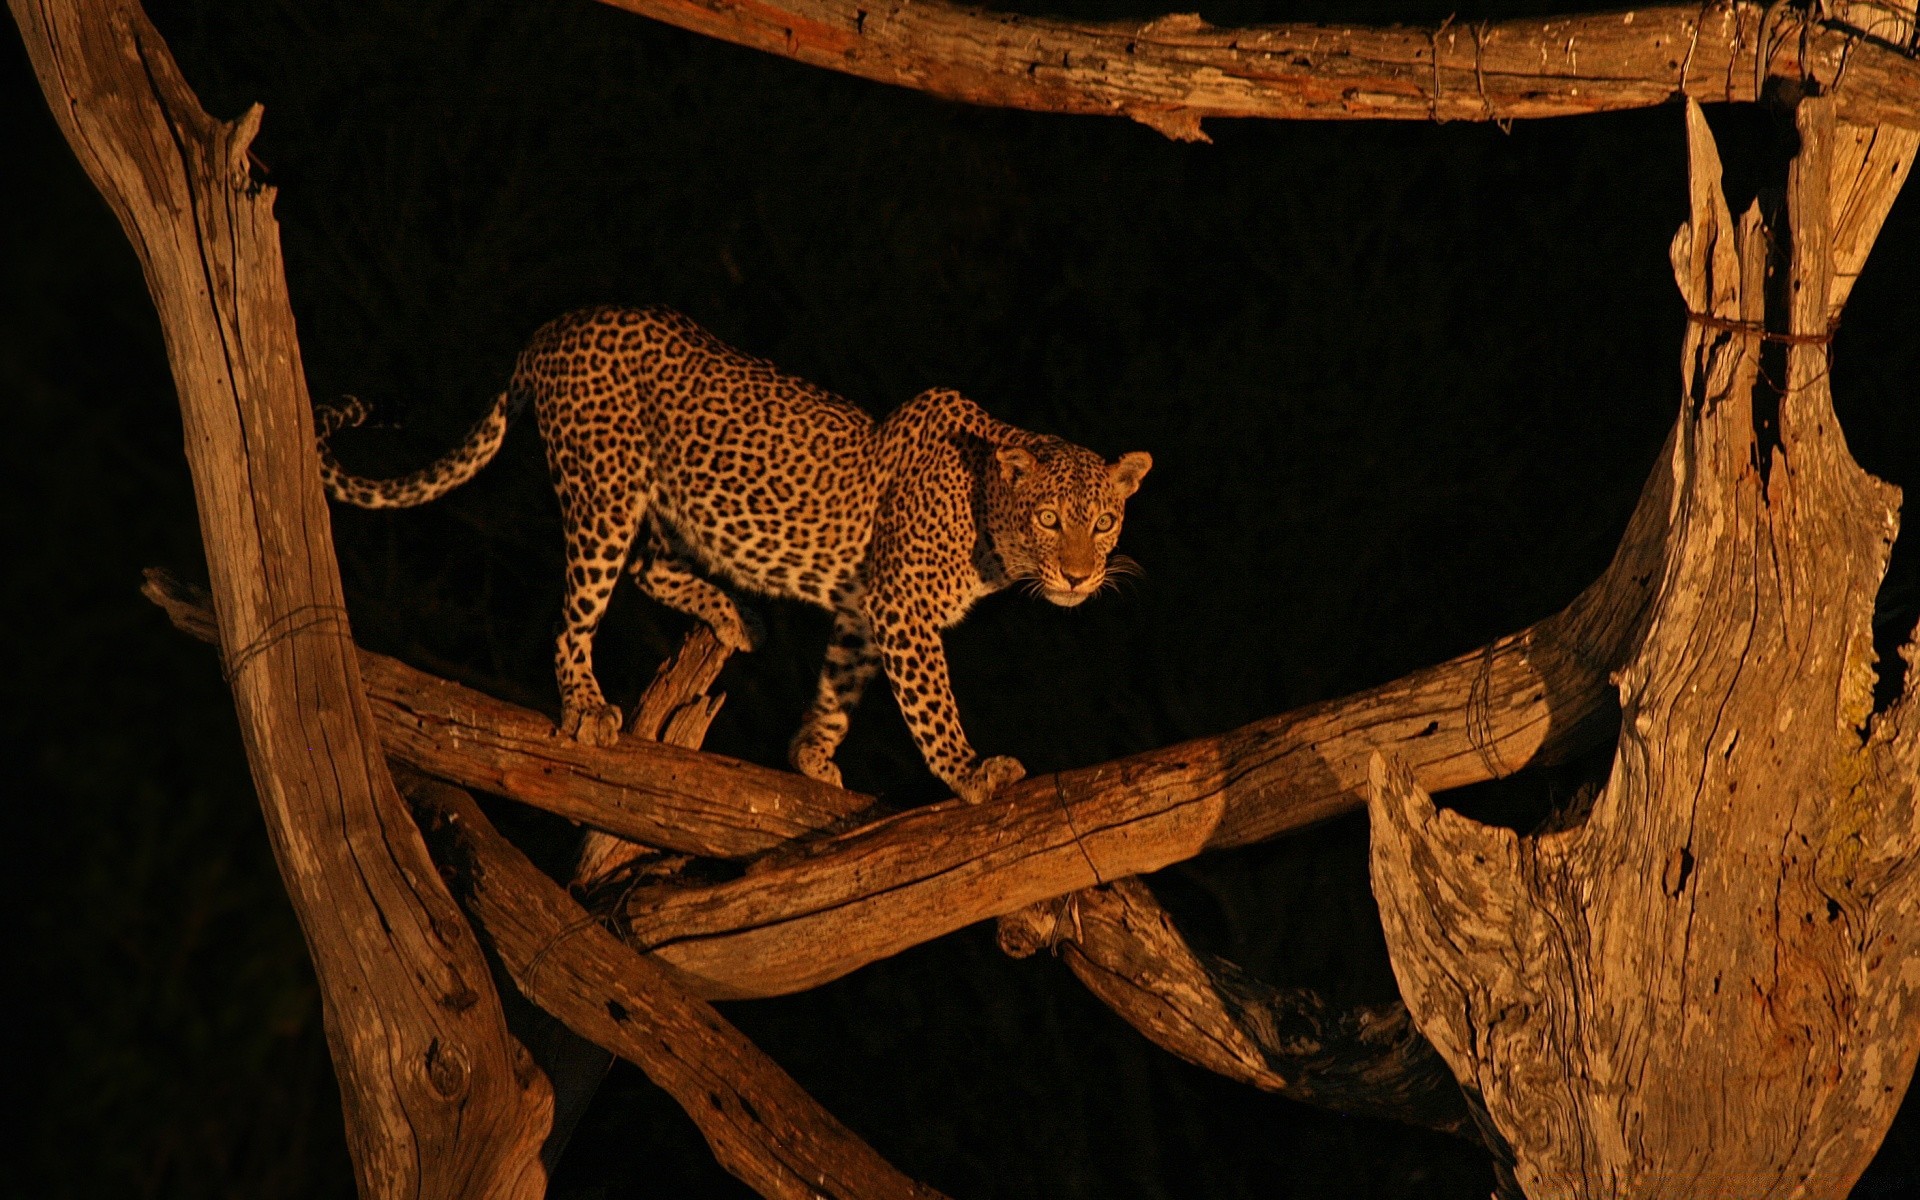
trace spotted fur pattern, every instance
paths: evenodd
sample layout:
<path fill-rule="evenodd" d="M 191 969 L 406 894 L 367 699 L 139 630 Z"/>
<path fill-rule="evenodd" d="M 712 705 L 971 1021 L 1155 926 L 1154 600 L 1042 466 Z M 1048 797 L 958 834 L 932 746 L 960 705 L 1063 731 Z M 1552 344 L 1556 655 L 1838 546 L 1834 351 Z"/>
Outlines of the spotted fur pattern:
<path fill-rule="evenodd" d="M 803 600 L 833 611 L 833 631 L 815 697 L 789 749 L 794 766 L 813 778 L 839 783 L 833 759 L 861 693 L 881 667 L 930 770 L 972 803 L 1025 775 L 1016 759 L 977 756 L 961 727 L 940 635 L 984 596 L 1018 581 L 1061 606 L 1084 602 L 1125 564 L 1109 558 L 1129 498 L 1152 463 L 1138 451 L 1110 465 L 1085 448 L 1002 424 L 953 390 L 923 392 L 879 424 L 851 403 L 725 345 L 685 317 L 665 309 L 600 308 L 568 314 L 542 328 L 522 352 L 509 385 L 459 448 L 418 472 L 389 481 L 358 478 L 342 468 L 328 446 L 331 433 L 366 416 L 356 401 L 318 417 L 323 477 L 332 497 L 363 507 L 406 507 L 430 501 L 471 478 L 497 451 L 513 409 L 531 400 L 559 496 L 566 536 L 566 598 L 555 654 L 564 732 L 593 744 L 612 744 L 622 716 L 602 695 L 592 668 L 592 638 L 622 570 L 650 597 L 705 621 L 728 646 L 750 650 L 754 637 L 734 600 L 708 577 L 752 593 Z"/>

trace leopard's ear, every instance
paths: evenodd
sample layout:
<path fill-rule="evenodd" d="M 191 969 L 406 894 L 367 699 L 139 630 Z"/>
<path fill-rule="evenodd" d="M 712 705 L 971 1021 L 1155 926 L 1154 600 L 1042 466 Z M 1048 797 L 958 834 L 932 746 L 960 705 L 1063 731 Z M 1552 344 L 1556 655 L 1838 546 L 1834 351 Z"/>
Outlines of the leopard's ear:
<path fill-rule="evenodd" d="M 1117 462 L 1108 465 L 1107 470 L 1111 481 L 1123 499 L 1130 497 L 1138 488 L 1142 480 L 1152 467 L 1152 457 L 1144 451 L 1126 453 Z"/>
<path fill-rule="evenodd" d="M 995 453 L 1003 483 L 1014 484 L 1023 478 L 1037 466 L 1037 459 L 1031 452 L 1021 447 L 1004 446 L 998 448 Z"/>

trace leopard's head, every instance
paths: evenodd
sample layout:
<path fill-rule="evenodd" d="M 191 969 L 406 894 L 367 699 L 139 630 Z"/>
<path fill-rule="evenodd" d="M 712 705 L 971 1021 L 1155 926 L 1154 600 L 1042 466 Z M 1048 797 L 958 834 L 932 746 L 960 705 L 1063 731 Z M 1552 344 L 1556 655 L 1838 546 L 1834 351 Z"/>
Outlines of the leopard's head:
<path fill-rule="evenodd" d="M 989 522 L 995 546 L 1010 575 L 1058 606 L 1073 607 L 1085 601 L 1116 576 L 1132 569 L 1131 560 L 1109 556 L 1122 527 L 1125 504 L 1152 466 L 1150 454 L 1132 451 L 1110 464 L 1091 451 L 1056 438 L 1038 437 L 1023 444 L 995 448 L 996 477 L 990 489 Z"/>

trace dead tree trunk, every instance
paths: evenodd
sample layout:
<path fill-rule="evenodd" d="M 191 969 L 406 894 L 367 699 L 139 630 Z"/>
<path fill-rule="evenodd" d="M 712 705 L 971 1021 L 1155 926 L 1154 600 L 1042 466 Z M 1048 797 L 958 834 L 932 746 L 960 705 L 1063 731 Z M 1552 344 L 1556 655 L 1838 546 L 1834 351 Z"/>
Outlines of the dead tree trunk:
<path fill-rule="evenodd" d="M 1838 137 L 1852 166 L 1859 139 L 1835 128 L 1833 104 L 1815 98 L 1799 105 L 1800 148 L 1790 170 L 1788 229 L 1769 231 L 1755 206 L 1736 225 L 1722 192 L 1718 153 L 1698 107 L 1688 109 L 1693 215 L 1672 244 L 1675 273 L 1690 310 L 1682 420 L 1671 450 L 1672 524 L 1645 637 L 1617 679 L 1624 714 L 1613 775 L 1583 827 L 1526 839 L 1436 809 L 1403 769 L 1376 761 L 1373 784 L 1373 876 L 1396 972 L 1415 1018 L 1513 1147 L 1518 1179 L 1530 1197 L 1844 1197 L 1871 1157 L 1906 1090 L 1920 1046 L 1920 796 L 1920 647 L 1908 644 L 1905 692 L 1889 710 L 1873 714 L 1872 608 L 1897 525 L 1897 491 L 1865 474 L 1849 456 L 1828 392 L 1827 340 L 1843 289 L 1834 288 L 1834 218 L 1858 200 L 1855 177 L 1833 172 Z M 1767 437 L 1762 356 L 1786 342 L 1776 444 Z M 1790 270 L 1780 304 L 1769 305 L 1769 266 L 1776 238 L 1790 238 Z"/>
<path fill-rule="evenodd" d="M 539 1197 L 546 1187 L 537 1152 L 550 1116 L 548 1083 L 508 1032 L 479 946 L 439 876 L 385 766 L 351 641 L 312 438 L 309 400 L 282 270 L 272 190 L 251 180 L 247 152 L 262 115 L 257 107 L 232 124 L 204 114 L 154 28 L 133 0 L 13 0 L 12 7 L 49 104 L 85 169 L 111 205 L 138 253 L 160 318 L 178 391 L 219 625 L 221 654 L 274 852 L 314 960 L 360 1191 L 365 1197 Z"/>

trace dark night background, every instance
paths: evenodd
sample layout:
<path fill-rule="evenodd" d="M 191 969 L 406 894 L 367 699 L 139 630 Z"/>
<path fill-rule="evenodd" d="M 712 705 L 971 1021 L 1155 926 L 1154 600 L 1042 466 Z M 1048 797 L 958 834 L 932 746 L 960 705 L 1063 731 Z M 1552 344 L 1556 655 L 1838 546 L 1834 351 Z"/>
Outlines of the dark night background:
<path fill-rule="evenodd" d="M 966 108 L 723 45 L 587 2 L 182 2 L 151 9 L 205 105 L 222 117 L 265 103 L 258 155 L 278 192 L 287 269 L 313 394 L 365 396 L 390 426 L 342 438 L 342 455 L 372 473 L 412 467 L 451 446 L 501 384 L 525 336 L 567 307 L 610 300 L 675 304 L 732 342 L 883 412 L 931 384 L 957 386 L 1015 424 L 1157 459 L 1121 543 L 1147 570 L 1138 586 L 1073 612 L 997 597 L 949 640 L 973 740 L 1042 772 L 1162 745 L 1392 678 L 1535 620 L 1570 599 L 1605 563 L 1676 405 L 1681 312 L 1665 249 L 1684 212 L 1682 122 L 1677 108 L 1514 127 L 1209 122 L 1214 145 L 1176 145 L 1130 122 Z M 309 964 L 273 867 L 217 665 L 136 596 L 143 565 L 203 574 L 176 404 L 154 315 L 128 244 L 64 147 L 12 32 L 0 38 L 6 218 L 0 240 L 0 377 L 9 685 L 9 881 L 17 924 L 13 1073 L 25 1110 L 19 1196 L 340 1198 L 351 1184 Z M 1310 1110 L 1187 1067 L 1143 1041 L 1046 958 L 1010 962 L 978 926 L 805 995 L 726 1010 L 833 1111 L 906 1171 L 958 1197 L 1481 1197 L 1492 1180 L 1481 1152 L 1437 1135 Z M 477 481 L 434 506 L 394 515 L 334 509 L 339 552 L 358 638 L 411 662 L 552 712 L 550 639 L 560 585 L 558 517 L 530 422 Z M 1377 1002 L 1394 990 L 1366 879 L 1364 822 L 1356 815 L 1288 839 L 1167 870 L 1152 881 L 1193 939 L 1271 981 Z M 1858 458 L 1902 487 L 1920 483 L 1920 424 L 1911 419 L 1920 224 L 1911 197 L 1894 210 L 1837 341 L 1836 391 Z M 553 1183 L 562 1198 L 741 1195 L 663 1094 L 625 1067 L 612 1076 Z M 729 666 L 712 748 L 779 765 L 827 636 L 824 613 L 765 604 L 770 644 Z M 842 755 L 850 784 L 911 803 L 936 795 L 882 686 L 875 688 Z M 629 702 L 684 625 L 624 590 L 598 643 L 609 694 Z M 1230 0 L 1204 9 L 1216 21 L 1441 19 L 1447 6 L 1367 0 Z M 1740 206 L 1781 148 L 1767 117 L 1716 112 Z M 1857 1195 L 1920 1195 L 1920 1115 L 1908 1113 Z M 1452 800 L 1524 824 L 1564 791 L 1566 779 L 1525 777 Z M 1880 602 L 1883 654 L 1915 621 L 1920 564 L 1903 544 Z M 1058 0 L 1074 16 L 1147 15 L 1152 0 Z M 565 831 L 495 808 L 531 843 L 553 845 Z"/>

